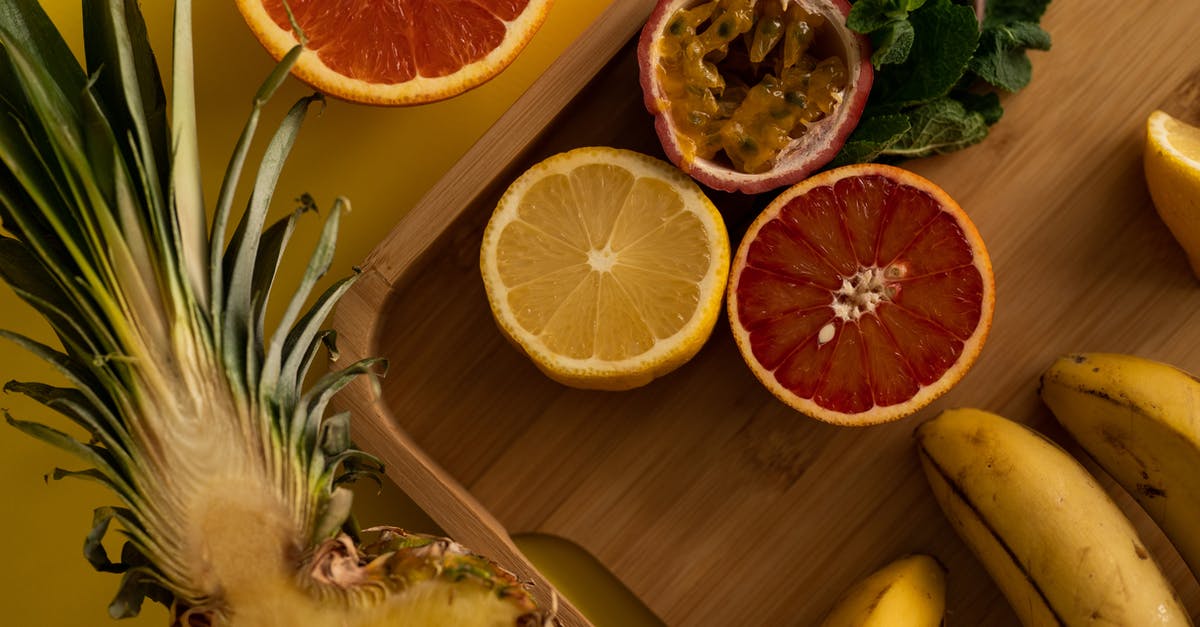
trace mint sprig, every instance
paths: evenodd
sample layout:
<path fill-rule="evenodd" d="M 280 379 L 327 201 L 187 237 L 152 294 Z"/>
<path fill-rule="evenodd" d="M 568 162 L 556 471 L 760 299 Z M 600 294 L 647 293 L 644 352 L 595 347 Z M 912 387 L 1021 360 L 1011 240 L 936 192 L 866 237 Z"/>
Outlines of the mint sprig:
<path fill-rule="evenodd" d="M 982 141 L 1002 114 L 998 91 L 1016 92 L 1029 83 L 1033 68 L 1026 51 L 1050 49 L 1050 35 L 1038 24 L 1050 0 L 990 0 L 982 21 L 977 18 L 973 4 L 967 0 L 853 0 L 846 26 L 870 37 L 874 50 L 875 81 L 863 117 L 831 165 L 881 160 L 891 161 L 956 151 Z"/>

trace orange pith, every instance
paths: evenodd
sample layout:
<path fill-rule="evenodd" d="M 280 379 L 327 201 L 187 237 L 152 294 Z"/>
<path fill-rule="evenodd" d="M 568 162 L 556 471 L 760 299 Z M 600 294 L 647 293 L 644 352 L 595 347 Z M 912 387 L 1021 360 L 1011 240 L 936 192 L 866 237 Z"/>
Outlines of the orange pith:
<path fill-rule="evenodd" d="M 842 424 L 874 424 L 911 414 L 951 387 L 973 363 L 989 328 L 995 294 L 989 259 L 977 231 L 956 203 L 931 183 L 907 171 L 888 166 L 864 165 L 829 171 L 784 192 L 750 228 L 736 257 L 730 285 L 730 317 L 739 346 L 756 376 L 784 402 L 816 418 Z"/>
<path fill-rule="evenodd" d="M 453 96 L 482 83 L 499 73 L 515 58 L 545 18 L 550 0 L 288 0 L 287 5 L 305 37 L 307 50 L 293 70 L 297 76 L 325 93 L 359 102 L 400 105 L 427 102 Z M 278 59 L 297 43 L 283 0 L 237 0 L 240 11 L 265 47 Z"/>

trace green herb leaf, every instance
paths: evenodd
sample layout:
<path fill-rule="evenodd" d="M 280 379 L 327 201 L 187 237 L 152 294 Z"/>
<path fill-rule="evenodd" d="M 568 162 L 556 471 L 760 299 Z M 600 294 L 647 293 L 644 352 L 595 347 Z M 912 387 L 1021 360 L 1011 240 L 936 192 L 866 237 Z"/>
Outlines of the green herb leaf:
<path fill-rule="evenodd" d="M 872 56 L 872 62 L 876 70 L 887 64 L 897 64 L 902 63 L 907 59 L 913 44 L 915 32 L 911 22 L 905 20 L 890 22 L 872 34 L 871 38 L 874 49 Z"/>
<path fill-rule="evenodd" d="M 998 95 L 994 92 L 976 93 L 961 91 L 952 94 L 953 98 L 961 103 L 969 111 L 980 113 L 986 123 L 990 126 L 999 121 L 1004 111 Z"/>
<path fill-rule="evenodd" d="M 879 154 L 909 158 L 921 157 L 952 152 L 979 142 L 987 135 L 988 125 L 982 113 L 968 110 L 957 100 L 947 97 L 933 101 L 908 113 L 911 129 L 903 136 Z"/>
<path fill-rule="evenodd" d="M 1049 49 L 1050 37 L 1037 23 L 1051 0 L 993 0 L 989 2 L 982 26 L 971 4 L 962 0 L 932 0 L 908 3 L 903 0 L 852 0 L 852 10 L 846 24 L 854 30 L 870 33 L 875 49 L 871 59 L 877 71 L 864 116 L 830 166 L 878 160 L 897 160 L 949 152 L 980 142 L 1004 112 L 994 87 L 1015 91 L 1028 83 L 1031 74 L 1026 49 Z"/>
<path fill-rule="evenodd" d="M 1051 47 L 1050 35 L 1035 23 L 1021 21 L 999 26 L 985 27 L 980 39 L 979 49 L 969 65 L 971 71 L 982 79 L 995 86 L 1011 92 L 1018 91 L 1030 82 L 1032 75 L 1032 65 L 1026 53 L 1027 49 L 1047 50 Z"/>
<path fill-rule="evenodd" d="M 888 67 L 888 71 L 877 75 L 872 91 L 872 100 L 898 106 L 917 104 L 944 96 L 960 81 L 978 44 L 979 26 L 972 7 L 952 4 L 949 0 L 934 0 L 908 16 L 915 33 L 911 49 L 904 63 Z"/>
<path fill-rule="evenodd" d="M 862 119 L 830 166 L 835 167 L 855 163 L 869 162 L 874 160 L 885 150 L 894 144 L 907 134 L 911 127 L 908 116 L 901 114 L 879 115 Z"/>
<path fill-rule="evenodd" d="M 1051 0 L 990 0 L 987 4 L 983 27 L 986 28 L 1021 21 L 1038 23 L 1049 4 Z"/>
<path fill-rule="evenodd" d="M 857 32 L 865 34 L 875 31 L 894 21 L 902 21 L 907 19 L 909 13 L 923 6 L 926 0 L 859 0 L 853 4 L 846 23 L 849 28 Z"/>

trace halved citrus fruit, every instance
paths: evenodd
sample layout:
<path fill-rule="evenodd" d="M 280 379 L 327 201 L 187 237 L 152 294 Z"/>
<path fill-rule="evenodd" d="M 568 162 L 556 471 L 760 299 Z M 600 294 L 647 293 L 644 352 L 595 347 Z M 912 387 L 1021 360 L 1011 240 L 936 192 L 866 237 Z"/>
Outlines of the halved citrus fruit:
<path fill-rule="evenodd" d="M 837 154 L 862 115 L 873 80 L 869 40 L 844 25 L 851 6 L 844 0 L 711 0 L 660 0 L 642 30 L 638 48 L 640 80 L 647 109 L 654 115 L 657 134 L 669 159 L 703 184 L 719 190 L 756 193 L 795 183 L 830 161 Z"/>
<path fill-rule="evenodd" d="M 1200 127 L 1190 125 L 1162 111 L 1153 111 L 1147 119 L 1147 137 L 1144 155 L 1144 172 L 1150 194 L 1157 212 L 1186 253 L 1194 274 L 1200 279 Z"/>
<path fill-rule="evenodd" d="M 728 270 L 730 248 L 726 229 L 718 211 L 694 182 L 665 162 L 630 151 L 589 146 L 552 156 L 520 175 L 501 198 L 485 230 L 481 250 L 481 269 L 489 304 L 501 330 L 551 378 L 574 387 L 615 390 L 638 387 L 677 368 L 696 354 L 710 335 L 720 311 Z"/>
<path fill-rule="evenodd" d="M 809 416 L 834 424 L 869 425 L 897 419 L 920 409 L 954 385 L 973 364 L 988 334 L 994 306 L 994 282 L 989 256 L 974 225 L 953 199 L 931 182 L 909 171 L 886 165 L 862 164 L 826 171 L 786 190 L 753 222 L 740 245 L 731 270 L 728 307 L 734 337 L 745 360 L 759 380 L 783 402 Z"/>
<path fill-rule="evenodd" d="M 445 99 L 482 84 L 499 73 L 513 61 L 545 19 L 551 0 L 288 0 L 286 8 L 282 0 L 236 0 L 239 9 L 257 38 L 277 60 L 298 44 L 288 9 L 306 38 L 306 48 L 292 71 L 297 77 L 326 94 L 356 102 L 384 105 L 410 105 Z"/>

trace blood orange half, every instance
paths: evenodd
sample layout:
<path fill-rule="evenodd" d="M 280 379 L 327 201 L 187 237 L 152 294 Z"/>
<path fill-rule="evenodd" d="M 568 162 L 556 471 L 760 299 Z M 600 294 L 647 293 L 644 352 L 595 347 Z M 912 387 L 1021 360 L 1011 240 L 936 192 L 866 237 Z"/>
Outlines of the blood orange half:
<path fill-rule="evenodd" d="M 510 64 L 543 22 L 552 0 L 288 0 L 286 9 L 282 0 L 237 0 L 237 5 L 251 29 L 272 55 L 278 60 L 298 43 L 288 12 L 288 8 L 306 38 L 306 48 L 292 72 L 323 93 L 357 102 L 385 105 L 410 105 L 445 99 L 484 83 Z"/>
<path fill-rule="evenodd" d="M 875 164 L 862 164 L 830 170 L 791 187 L 771 203 L 749 228 L 734 259 L 729 285 L 728 309 L 734 335 L 743 357 L 760 381 L 787 405 L 822 421 L 847 425 L 868 425 L 894 420 L 917 411 L 952 387 L 974 363 L 988 334 L 994 306 L 994 282 L 990 260 L 978 231 L 956 202 L 932 182 L 901 168 Z"/>

